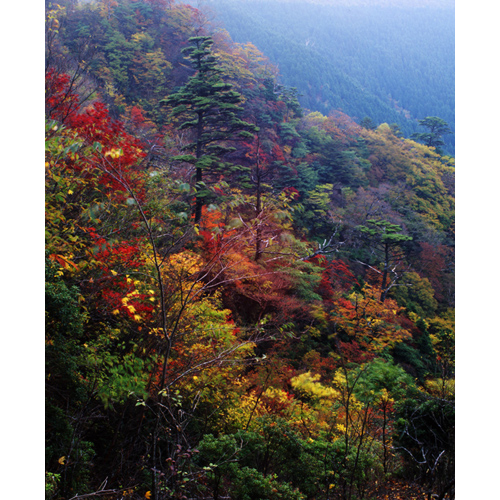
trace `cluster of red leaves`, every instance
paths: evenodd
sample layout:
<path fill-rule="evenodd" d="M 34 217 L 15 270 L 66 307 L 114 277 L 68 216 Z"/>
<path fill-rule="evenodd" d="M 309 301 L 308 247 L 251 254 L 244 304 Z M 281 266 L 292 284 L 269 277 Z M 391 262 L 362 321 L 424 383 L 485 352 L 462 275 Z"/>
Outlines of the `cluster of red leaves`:
<path fill-rule="evenodd" d="M 257 139 L 257 135 L 252 142 L 242 142 L 241 147 L 242 151 L 244 152 L 243 155 L 249 162 L 252 166 L 255 163 L 259 162 L 260 165 L 267 165 L 270 160 L 270 155 L 266 152 Z"/>
<path fill-rule="evenodd" d="M 282 341 L 277 341 L 268 349 L 268 361 L 264 364 L 249 372 L 245 375 L 247 390 L 248 393 L 253 393 L 259 396 L 261 402 L 266 410 L 270 415 L 276 412 L 283 416 L 294 400 L 293 389 L 291 383 L 291 379 L 297 375 L 298 371 L 292 367 L 288 360 L 282 356 L 286 342 Z M 281 396 L 265 395 L 264 392 L 269 388 L 278 388 L 283 390 L 286 394 L 286 402 Z"/>
<path fill-rule="evenodd" d="M 351 342 L 345 342 L 339 341 L 340 352 L 347 362 L 361 364 L 369 362 L 373 360 L 376 354 L 366 351 L 366 349 L 362 348 L 356 340 L 352 340 Z"/>
<path fill-rule="evenodd" d="M 102 310 L 109 312 L 117 310 L 126 316 L 132 318 L 137 314 L 145 321 L 151 319 L 154 306 L 151 301 L 152 294 L 139 293 L 133 281 L 124 274 L 141 268 L 145 263 L 145 258 L 140 249 L 140 238 L 113 242 L 107 241 L 96 232 L 95 228 L 91 227 L 86 230 L 94 244 L 93 259 L 98 262 L 102 274 L 99 279 L 94 280 L 96 291 L 100 292 Z M 127 296 L 130 298 L 123 304 L 122 299 Z"/>
<path fill-rule="evenodd" d="M 138 140 L 125 132 L 123 123 L 112 119 L 104 104 L 97 102 L 91 107 L 86 109 L 83 113 L 73 114 L 68 118 L 68 124 L 90 145 L 97 143 L 101 144 L 101 150 L 95 152 L 93 160 L 98 163 L 114 161 L 106 158 L 106 154 L 120 149 L 120 157 L 106 170 L 112 170 L 114 174 L 105 172 L 101 182 L 114 190 L 125 191 L 124 182 L 131 183 L 130 172 L 145 155 Z"/>
<path fill-rule="evenodd" d="M 53 68 L 50 68 L 45 77 L 45 111 L 47 119 L 52 119 L 63 122 L 70 116 L 79 110 L 79 96 L 73 92 L 69 75 L 56 72 Z"/>
<path fill-rule="evenodd" d="M 137 106 L 133 106 L 130 113 L 131 117 L 132 123 L 137 126 L 141 125 L 145 122 L 145 118 L 144 116 L 141 108 Z"/>
<path fill-rule="evenodd" d="M 123 118 L 126 129 L 135 137 L 139 139 L 144 148 L 149 150 L 153 149 L 164 148 L 165 141 L 164 140 L 165 136 L 173 137 L 173 133 L 165 131 L 160 133 L 157 128 L 154 122 L 148 118 L 144 109 L 138 105 L 127 106 L 125 114 Z"/>
<path fill-rule="evenodd" d="M 339 365 L 339 361 L 331 357 L 323 357 L 319 352 L 315 351 L 309 351 L 304 357 L 302 361 L 304 365 L 305 370 L 320 374 L 321 380 L 327 382 L 331 379 L 332 373 L 335 372 Z M 349 362 L 350 360 L 348 357 L 347 359 Z"/>
<path fill-rule="evenodd" d="M 148 321 L 152 319 L 152 314 L 154 307 L 150 300 L 151 295 L 138 292 L 133 282 L 125 277 L 116 277 L 109 285 L 102 288 L 101 293 L 103 304 L 109 311 L 114 311 L 118 310 L 124 316 L 133 319 L 137 316 L 140 316 L 142 321 Z M 121 300 L 128 295 L 129 300 L 125 303 Z"/>
<path fill-rule="evenodd" d="M 341 297 L 336 301 L 337 305 L 338 305 L 343 308 L 349 310 L 354 310 L 355 308 L 354 304 L 350 301 L 349 300 L 342 297 Z"/>
<path fill-rule="evenodd" d="M 281 162 L 285 164 L 286 160 L 282 150 L 279 145 L 275 143 L 272 148 L 271 155 L 270 155 L 272 160 L 275 161 Z"/>
<path fill-rule="evenodd" d="M 353 285 L 358 283 L 354 275 L 346 264 L 340 260 L 329 261 L 322 256 L 316 256 L 310 261 L 324 268 L 322 274 L 321 281 L 318 287 L 317 291 L 322 297 L 324 301 L 333 301 L 336 296 L 338 296 L 338 292 L 344 292 L 349 290 Z"/>
<path fill-rule="evenodd" d="M 102 268 L 109 273 L 109 269 L 116 267 L 130 271 L 136 270 L 145 264 L 145 259 L 138 246 L 140 240 L 136 239 L 128 241 L 122 241 L 110 244 L 100 237 L 96 242 L 100 249 L 95 254 L 95 258 L 102 263 Z"/>
<path fill-rule="evenodd" d="M 72 130 L 76 131 L 80 140 L 83 140 L 85 146 L 99 146 L 86 154 L 85 161 L 75 162 L 70 166 L 81 175 L 88 176 L 99 172 L 99 184 L 104 187 L 108 192 L 116 194 L 118 201 L 123 201 L 126 196 L 127 186 L 133 187 L 138 197 L 142 198 L 144 194 L 140 179 L 134 174 L 138 169 L 139 161 L 147 155 L 142 151 L 140 142 L 134 137 L 126 133 L 123 123 L 111 118 L 107 109 L 103 103 L 97 102 L 82 112 L 79 113 L 78 96 L 72 92 L 70 77 L 65 74 L 60 74 L 50 69 L 46 76 L 46 104 L 47 116 L 62 122 Z"/>
<path fill-rule="evenodd" d="M 207 211 L 205 207 L 203 207 L 199 234 L 202 238 L 201 246 L 208 256 L 215 256 L 220 252 L 224 243 L 232 236 L 231 231 L 226 231 L 223 216 L 219 210 Z"/>
<path fill-rule="evenodd" d="M 69 76 L 50 69 L 46 75 L 46 107 L 48 116 L 63 123 L 66 130 L 73 133 L 81 145 L 77 155 L 67 155 L 60 160 L 64 165 L 64 175 L 80 179 L 78 194 L 81 207 L 93 202 L 97 191 L 105 195 L 110 207 L 120 208 L 132 194 L 141 202 L 144 196 L 144 175 L 140 168 L 140 161 L 145 155 L 138 140 L 126 132 L 122 122 L 112 119 L 104 103 L 97 102 L 81 112 L 78 104 L 79 98 L 72 90 L 72 83 Z M 91 279 L 85 281 L 89 294 L 87 304 L 99 313 L 118 315 L 140 322 L 150 320 L 154 307 L 151 293 L 141 293 L 128 274 L 145 266 L 145 258 L 141 248 L 141 239 L 132 237 L 119 231 L 114 231 L 112 240 L 102 236 L 96 228 L 79 226 L 88 236 L 86 254 L 88 259 L 93 262 Z M 134 113 L 134 119 L 139 123 L 143 117 L 138 108 Z M 78 210 L 78 206 L 75 201 L 73 210 Z"/>
<path fill-rule="evenodd" d="M 412 334 L 413 339 L 418 339 L 422 334 L 421 330 L 415 325 L 415 323 L 408 318 L 402 315 L 399 315 L 396 320 L 399 325 L 404 329 L 408 331 Z"/>

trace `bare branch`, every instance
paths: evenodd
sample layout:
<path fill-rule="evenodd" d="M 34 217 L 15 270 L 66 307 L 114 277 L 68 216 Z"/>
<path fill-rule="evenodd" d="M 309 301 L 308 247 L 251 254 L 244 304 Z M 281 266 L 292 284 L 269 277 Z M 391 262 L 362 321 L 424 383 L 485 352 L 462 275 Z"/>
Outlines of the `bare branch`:
<path fill-rule="evenodd" d="M 318 255 L 322 255 L 334 253 L 338 253 L 340 251 L 340 247 L 344 245 L 345 241 L 334 244 L 334 239 L 339 231 L 341 225 L 337 224 L 333 232 L 328 240 L 326 239 L 321 243 L 320 243 L 315 251 L 308 255 L 299 259 L 302 261 L 304 261 L 312 258 Z"/>
<path fill-rule="evenodd" d="M 128 488 L 123 489 L 107 489 L 109 490 L 100 489 L 94 492 L 85 494 L 79 495 L 78 494 L 70 498 L 69 500 L 77 500 L 86 498 L 103 496 L 112 495 L 118 494 L 128 490 L 131 489 L 135 488 L 135 485 Z M 107 477 L 104 483 L 105 485 L 107 481 Z"/>

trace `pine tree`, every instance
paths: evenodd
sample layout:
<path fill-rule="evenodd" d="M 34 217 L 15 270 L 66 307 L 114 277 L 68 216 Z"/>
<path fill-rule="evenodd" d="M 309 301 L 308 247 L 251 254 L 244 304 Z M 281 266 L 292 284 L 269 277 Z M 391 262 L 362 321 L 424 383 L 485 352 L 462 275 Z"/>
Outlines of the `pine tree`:
<path fill-rule="evenodd" d="M 442 154 L 441 146 L 445 144 L 442 138 L 442 135 L 450 134 L 452 132 L 447 123 L 442 118 L 431 116 L 419 121 L 419 125 L 427 128 L 429 132 L 421 133 L 415 133 L 410 137 L 421 142 L 427 146 L 436 148 L 436 153 Z"/>
<path fill-rule="evenodd" d="M 188 82 L 175 93 L 160 102 L 172 107 L 171 116 L 179 116 L 186 119 L 178 128 L 182 130 L 188 129 L 193 131 L 193 141 L 183 148 L 193 154 L 176 158 L 192 163 L 196 168 L 195 180 L 197 189 L 195 207 L 195 224 L 200 222 L 202 207 L 209 192 L 203 182 L 204 173 L 220 168 L 225 168 L 230 171 L 238 169 L 238 167 L 225 164 L 221 161 L 222 156 L 236 149 L 223 144 L 225 141 L 253 137 L 252 132 L 256 132 L 256 127 L 242 120 L 238 116 L 242 109 L 242 96 L 232 89 L 232 85 L 223 81 L 221 71 L 212 52 L 213 39 L 207 35 L 189 38 L 191 45 L 183 49 L 196 73 L 189 78 Z"/>
<path fill-rule="evenodd" d="M 404 254 L 400 247 L 401 244 L 412 240 L 412 237 L 399 233 L 402 229 L 400 225 L 393 224 L 385 220 L 378 220 L 370 219 L 366 221 L 369 226 L 357 226 L 358 230 L 369 238 L 370 244 L 375 254 L 382 258 L 382 265 L 383 267 L 381 288 L 382 292 L 380 301 L 384 301 L 388 292 L 400 275 L 397 270 L 398 264 L 403 260 Z M 389 278 L 391 273 L 393 276 L 391 283 Z"/>

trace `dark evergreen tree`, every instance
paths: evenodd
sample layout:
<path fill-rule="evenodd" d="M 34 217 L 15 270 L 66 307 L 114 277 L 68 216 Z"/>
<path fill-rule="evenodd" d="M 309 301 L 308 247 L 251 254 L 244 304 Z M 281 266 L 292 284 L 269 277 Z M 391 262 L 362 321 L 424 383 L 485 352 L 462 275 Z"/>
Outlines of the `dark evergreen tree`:
<path fill-rule="evenodd" d="M 422 120 L 419 120 L 419 125 L 427 128 L 429 132 L 419 133 L 414 133 L 411 137 L 427 146 L 436 148 L 436 152 L 442 154 L 441 146 L 445 144 L 442 138 L 443 135 L 448 134 L 452 132 L 447 123 L 439 117 L 429 116 Z"/>
<path fill-rule="evenodd" d="M 401 234 L 401 226 L 389 222 L 385 220 L 379 220 L 369 219 L 366 226 L 358 226 L 357 229 L 368 237 L 373 251 L 381 258 L 383 267 L 381 288 L 382 290 L 381 300 L 384 301 L 388 292 L 400 275 L 397 271 L 398 263 L 403 259 L 404 253 L 401 251 L 400 244 L 412 240 L 410 236 Z M 393 277 L 391 283 L 389 278 L 391 273 Z"/>
<path fill-rule="evenodd" d="M 389 126 L 393 133 L 396 137 L 401 138 L 403 137 L 403 134 L 399 125 L 395 123 L 390 123 Z"/>
<path fill-rule="evenodd" d="M 369 130 L 374 130 L 376 127 L 375 123 L 373 121 L 369 116 L 366 116 L 361 120 L 360 125 L 363 127 Z"/>
<path fill-rule="evenodd" d="M 216 58 L 212 52 L 213 39 L 208 36 L 197 36 L 189 39 L 191 46 L 183 49 L 196 72 L 189 78 L 188 82 L 175 93 L 160 102 L 172 107 L 171 116 L 180 116 L 186 120 L 179 126 L 180 130 L 193 130 L 194 138 L 184 149 L 192 153 L 177 158 L 194 164 L 196 170 L 195 179 L 196 183 L 195 224 L 200 221 L 204 200 L 209 193 L 203 181 L 204 172 L 225 167 L 231 169 L 231 166 L 220 162 L 223 155 L 236 149 L 222 143 L 239 138 L 253 138 L 251 131 L 255 132 L 257 128 L 237 117 L 241 111 L 242 96 L 232 89 L 232 85 L 224 82 Z"/>

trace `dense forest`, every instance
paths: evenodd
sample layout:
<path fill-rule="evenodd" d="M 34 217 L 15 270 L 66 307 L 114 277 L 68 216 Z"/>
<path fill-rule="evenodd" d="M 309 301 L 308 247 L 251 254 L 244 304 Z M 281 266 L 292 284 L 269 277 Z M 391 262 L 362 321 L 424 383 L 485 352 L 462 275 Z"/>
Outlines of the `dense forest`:
<path fill-rule="evenodd" d="M 298 89 L 300 105 L 308 109 L 326 114 L 338 108 L 360 123 L 367 116 L 377 125 L 384 123 L 397 123 L 405 137 L 420 131 L 418 120 L 430 116 L 438 116 L 445 120 L 454 132 L 455 116 L 454 76 L 455 72 L 454 44 L 455 36 L 455 12 L 453 2 L 431 2 L 429 6 L 421 2 L 329 2 L 257 0 L 251 1 L 225 0 L 207 0 L 206 5 L 212 7 L 235 42 L 251 42 L 279 67 L 282 83 Z M 444 136 L 447 154 L 454 154 L 454 134 Z"/>
<path fill-rule="evenodd" d="M 440 150 L 448 123 L 436 115 L 422 116 L 422 134 L 414 140 L 404 137 L 397 123 L 361 124 L 338 108 L 324 113 L 301 106 L 297 89 L 284 84 L 277 65 L 251 42 L 236 43 L 205 10 L 169 0 L 64 0 L 46 4 L 45 47 L 45 499 L 76 500 L 81 498 L 287 500 L 451 499 L 455 497 L 454 228 L 454 159 Z"/>

